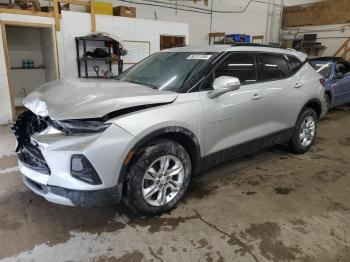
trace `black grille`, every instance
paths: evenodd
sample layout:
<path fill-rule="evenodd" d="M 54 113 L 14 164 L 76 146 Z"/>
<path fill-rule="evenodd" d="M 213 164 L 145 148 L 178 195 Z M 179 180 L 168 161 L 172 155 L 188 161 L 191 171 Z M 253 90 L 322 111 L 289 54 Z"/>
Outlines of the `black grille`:
<path fill-rule="evenodd" d="M 36 170 L 46 174 L 50 174 L 50 170 L 45 159 L 37 145 L 32 144 L 30 137 L 31 135 L 44 129 L 47 127 L 47 123 L 41 118 L 29 111 L 25 111 L 25 112 L 19 115 L 16 121 L 12 127 L 12 129 L 16 137 L 18 144 L 16 150 L 18 154 L 19 160 L 25 164 Z"/>

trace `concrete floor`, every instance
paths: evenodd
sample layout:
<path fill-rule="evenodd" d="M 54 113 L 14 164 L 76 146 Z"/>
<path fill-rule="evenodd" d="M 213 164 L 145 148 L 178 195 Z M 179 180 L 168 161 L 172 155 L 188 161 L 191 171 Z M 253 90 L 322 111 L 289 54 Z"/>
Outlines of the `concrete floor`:
<path fill-rule="evenodd" d="M 133 218 L 123 205 L 96 209 L 86 209 L 66 207 L 48 203 L 25 188 L 21 181 L 16 164 L 17 159 L 13 152 L 14 142 L 8 127 L 0 127 L 0 223 L 0 258 L 4 261 L 174 261 L 298 261 L 312 262 L 350 261 L 350 115 L 349 108 L 341 108 L 330 113 L 329 117 L 321 124 L 317 141 L 311 152 L 304 155 L 295 155 L 288 153 L 282 145 L 227 163 L 209 171 L 194 179 L 185 200 L 172 212 L 159 218 L 144 220 Z"/>

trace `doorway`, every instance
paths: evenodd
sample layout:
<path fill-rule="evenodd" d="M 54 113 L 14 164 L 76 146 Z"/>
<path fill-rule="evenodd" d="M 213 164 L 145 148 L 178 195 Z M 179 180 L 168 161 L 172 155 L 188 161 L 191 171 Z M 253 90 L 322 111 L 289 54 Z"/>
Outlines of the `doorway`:
<path fill-rule="evenodd" d="M 177 47 L 181 47 L 186 46 L 186 38 L 183 36 L 174 36 L 164 35 L 160 35 L 160 50 Z"/>
<path fill-rule="evenodd" d="M 31 24 L 23 23 L 24 24 L 3 23 L 2 31 L 5 42 L 4 48 L 5 50 L 8 75 L 8 79 L 12 106 L 13 118 L 25 110 L 24 106 L 22 101 L 30 92 L 48 82 L 54 81 L 59 78 L 55 34 L 54 29 L 52 25 Z"/>

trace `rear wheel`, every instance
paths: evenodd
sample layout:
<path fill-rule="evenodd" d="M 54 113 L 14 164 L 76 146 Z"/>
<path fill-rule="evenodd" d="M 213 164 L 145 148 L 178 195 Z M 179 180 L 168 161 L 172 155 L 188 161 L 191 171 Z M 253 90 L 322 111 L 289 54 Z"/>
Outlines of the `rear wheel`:
<path fill-rule="evenodd" d="M 311 148 L 314 143 L 317 134 L 318 118 L 316 112 L 311 108 L 306 108 L 300 115 L 297 121 L 293 136 L 289 143 L 290 149 L 295 153 L 301 154 L 307 152 Z"/>
<path fill-rule="evenodd" d="M 330 109 L 330 98 L 329 94 L 325 93 L 322 105 L 322 109 L 321 118 L 322 119 L 326 117 Z"/>
<path fill-rule="evenodd" d="M 138 158 L 131 165 L 129 169 L 129 176 L 127 182 L 127 191 L 124 200 L 126 204 L 136 215 L 143 216 L 152 216 L 159 215 L 170 210 L 175 207 L 176 203 L 182 198 L 188 187 L 190 181 L 191 171 L 191 163 L 190 158 L 186 150 L 179 144 L 173 141 L 164 139 L 157 140 L 147 146 L 138 153 Z"/>

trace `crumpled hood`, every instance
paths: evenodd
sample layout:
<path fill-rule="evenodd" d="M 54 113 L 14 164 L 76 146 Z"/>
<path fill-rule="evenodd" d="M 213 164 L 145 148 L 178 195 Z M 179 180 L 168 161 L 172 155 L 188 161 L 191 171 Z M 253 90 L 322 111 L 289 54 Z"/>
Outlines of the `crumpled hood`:
<path fill-rule="evenodd" d="M 91 118 L 99 118 L 111 112 L 126 108 L 143 105 L 148 105 L 162 103 L 168 103 L 172 102 L 177 98 L 178 94 L 173 92 L 156 90 L 144 86 L 112 79 L 101 80 L 91 79 L 65 79 L 48 83 L 40 87 L 32 92 L 23 100 L 23 104 L 34 113 L 40 116 L 44 117 L 48 116 L 54 120 L 78 119 Z"/>

